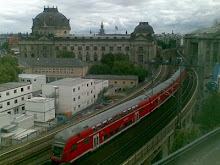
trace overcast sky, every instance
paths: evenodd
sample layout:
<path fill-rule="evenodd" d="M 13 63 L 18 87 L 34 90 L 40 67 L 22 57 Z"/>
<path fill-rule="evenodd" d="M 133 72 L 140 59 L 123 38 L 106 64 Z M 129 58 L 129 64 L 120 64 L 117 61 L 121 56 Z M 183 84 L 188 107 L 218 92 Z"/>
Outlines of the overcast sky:
<path fill-rule="evenodd" d="M 153 27 L 155 33 L 160 33 L 164 32 L 169 33 L 173 32 L 175 33 L 179 32 L 183 34 L 188 33 L 196 29 L 202 28 L 211 27 L 215 19 L 220 19 L 220 0 L 86 0 L 88 1 L 82 0 L 0 0 L 0 33 L 4 33 L 31 32 L 32 23 L 32 18 L 35 18 L 39 13 L 43 12 L 44 6 L 49 7 L 57 6 L 60 13 L 64 14 L 70 21 L 71 29 L 71 33 L 89 33 L 90 29 L 94 33 L 98 33 L 102 21 L 103 21 L 106 33 L 114 33 L 115 26 L 119 27 L 117 33 L 125 33 L 126 29 L 130 34 L 138 24 L 140 21 L 147 22 Z"/>

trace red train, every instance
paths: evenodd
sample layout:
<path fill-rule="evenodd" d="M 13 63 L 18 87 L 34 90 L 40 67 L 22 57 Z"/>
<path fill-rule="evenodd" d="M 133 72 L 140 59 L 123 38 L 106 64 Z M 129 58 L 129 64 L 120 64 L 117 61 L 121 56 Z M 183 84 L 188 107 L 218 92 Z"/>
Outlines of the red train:
<path fill-rule="evenodd" d="M 88 152 L 93 150 L 97 148 L 101 145 L 107 142 L 138 122 L 141 119 L 149 114 L 161 105 L 172 96 L 172 94 L 176 92 L 179 86 L 180 76 L 180 68 L 167 80 L 151 90 L 127 102 L 117 106 L 109 110 L 92 117 L 86 120 L 64 130 L 56 134 L 54 138 L 54 142 L 52 146 L 51 160 L 57 162 L 72 162 Z"/>

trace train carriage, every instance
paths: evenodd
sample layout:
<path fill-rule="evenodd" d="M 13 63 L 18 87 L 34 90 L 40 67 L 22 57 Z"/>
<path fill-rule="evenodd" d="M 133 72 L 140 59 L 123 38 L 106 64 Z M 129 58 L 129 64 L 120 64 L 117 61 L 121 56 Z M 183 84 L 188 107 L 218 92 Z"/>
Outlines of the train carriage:
<path fill-rule="evenodd" d="M 180 77 L 180 68 L 169 79 L 150 90 L 139 96 L 133 99 L 119 105 L 99 114 L 79 123 L 64 130 L 56 134 L 54 138 L 54 142 L 52 147 L 51 160 L 58 162 L 72 162 L 88 152 L 93 150 L 97 148 L 101 145 L 107 142 L 119 134 L 123 131 L 135 124 L 141 119 L 149 114 L 164 103 L 168 99 L 176 92 L 179 86 Z"/>

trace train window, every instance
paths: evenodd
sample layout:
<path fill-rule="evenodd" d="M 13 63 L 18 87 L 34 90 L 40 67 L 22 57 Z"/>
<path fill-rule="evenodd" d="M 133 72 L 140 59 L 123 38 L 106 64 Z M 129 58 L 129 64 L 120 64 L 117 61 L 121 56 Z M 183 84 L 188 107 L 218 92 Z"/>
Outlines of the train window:
<path fill-rule="evenodd" d="M 105 120 L 104 122 L 103 120 L 103 125 L 105 126 L 109 125 L 107 123 L 107 120 Z"/>
<path fill-rule="evenodd" d="M 114 135 L 114 132 L 112 130 L 110 133 L 110 137 Z"/>
<path fill-rule="evenodd" d="M 102 124 L 98 124 L 96 125 L 98 130 L 100 130 L 102 128 L 101 125 Z"/>
<path fill-rule="evenodd" d="M 124 127 L 126 128 L 128 126 L 128 122 L 127 124 L 126 122 Z"/>
<path fill-rule="evenodd" d="M 123 130 L 123 125 L 121 125 L 120 128 L 120 130 Z"/>
<path fill-rule="evenodd" d="M 108 120 L 110 124 L 113 122 L 112 118 L 109 118 Z"/>
<path fill-rule="evenodd" d="M 71 147 L 71 152 L 72 152 L 77 148 L 77 144 L 73 144 L 72 149 Z"/>
<path fill-rule="evenodd" d="M 136 107 L 134 106 L 133 105 L 132 109 L 136 110 Z"/>
<path fill-rule="evenodd" d="M 118 115 L 114 116 L 115 121 L 116 121 L 118 120 L 118 116 L 116 116 Z"/>
<path fill-rule="evenodd" d="M 108 139 L 108 134 L 107 134 L 105 135 L 104 136 L 104 141 Z"/>
<path fill-rule="evenodd" d="M 92 127 L 93 133 L 97 131 L 96 130 L 95 126 Z"/>
<path fill-rule="evenodd" d="M 119 132 L 119 128 L 116 128 L 115 131 L 115 133 L 118 133 Z"/>
<path fill-rule="evenodd" d="M 128 110 L 130 114 L 132 111 L 132 109 L 130 108 Z"/>
<path fill-rule="evenodd" d="M 63 152 L 63 147 L 55 146 L 53 148 L 53 155 L 56 156 L 61 157 L 61 156 Z"/>
<path fill-rule="evenodd" d="M 144 107 L 140 110 L 143 112 L 144 112 Z"/>
<path fill-rule="evenodd" d="M 129 122 L 130 126 L 132 124 L 132 120 L 130 120 Z"/>
<path fill-rule="evenodd" d="M 123 114 L 121 113 L 119 113 L 120 118 L 124 117 L 123 116 Z"/>
<path fill-rule="evenodd" d="M 84 140 L 84 144 L 88 144 L 90 140 L 89 137 L 86 137 Z"/>
<path fill-rule="evenodd" d="M 123 115 L 127 115 L 127 110 L 126 110 L 122 112 L 125 114 Z"/>

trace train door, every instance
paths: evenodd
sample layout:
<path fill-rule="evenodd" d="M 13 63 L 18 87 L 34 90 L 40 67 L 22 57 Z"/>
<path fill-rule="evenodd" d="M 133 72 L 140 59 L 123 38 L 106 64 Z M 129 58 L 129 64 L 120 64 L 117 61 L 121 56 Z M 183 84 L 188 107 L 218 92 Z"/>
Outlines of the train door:
<path fill-rule="evenodd" d="M 137 122 L 139 119 L 139 114 L 138 110 L 135 114 L 135 121 Z"/>
<path fill-rule="evenodd" d="M 99 134 L 97 134 L 93 136 L 93 147 L 95 150 L 95 148 L 99 147 Z"/>

